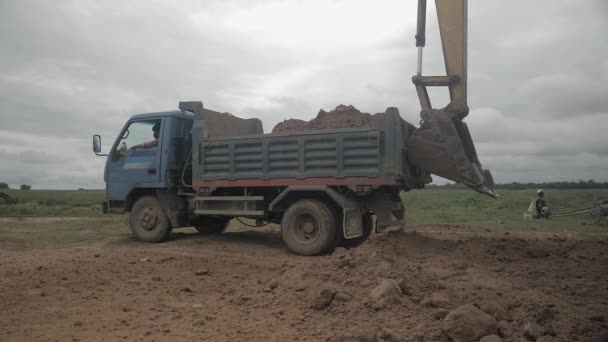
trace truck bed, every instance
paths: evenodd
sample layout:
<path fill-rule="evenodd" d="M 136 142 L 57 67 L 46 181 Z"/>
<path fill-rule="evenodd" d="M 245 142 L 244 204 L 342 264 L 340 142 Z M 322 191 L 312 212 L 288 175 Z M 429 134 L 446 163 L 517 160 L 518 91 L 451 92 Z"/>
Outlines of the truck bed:
<path fill-rule="evenodd" d="M 322 130 L 305 132 L 294 134 L 270 134 L 224 138 L 220 137 L 207 138 L 194 145 L 193 158 L 193 187 L 280 186 L 301 185 L 402 185 L 409 172 L 405 156 L 408 125 L 397 113 L 384 114 L 371 128 Z"/>

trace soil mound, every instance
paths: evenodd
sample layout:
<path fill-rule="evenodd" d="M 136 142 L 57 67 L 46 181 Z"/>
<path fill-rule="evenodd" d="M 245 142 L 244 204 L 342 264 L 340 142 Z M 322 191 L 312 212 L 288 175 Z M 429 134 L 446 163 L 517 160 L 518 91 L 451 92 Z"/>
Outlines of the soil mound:
<path fill-rule="evenodd" d="M 360 111 L 352 105 L 345 105 L 341 104 L 333 110 L 329 112 L 321 109 L 315 118 L 309 121 L 297 119 L 288 119 L 278 124 L 273 128 L 272 133 L 285 133 L 300 132 L 310 130 L 328 129 L 349 128 L 358 128 L 371 127 L 372 123 L 372 115 L 368 113 L 364 113 Z"/>

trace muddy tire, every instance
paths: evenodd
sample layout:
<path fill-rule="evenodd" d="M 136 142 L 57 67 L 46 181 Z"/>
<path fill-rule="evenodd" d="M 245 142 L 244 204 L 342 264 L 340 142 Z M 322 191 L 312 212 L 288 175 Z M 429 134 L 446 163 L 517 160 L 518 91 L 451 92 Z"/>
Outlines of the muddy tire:
<path fill-rule="evenodd" d="M 132 232 L 137 240 L 145 242 L 159 242 L 167 240 L 169 238 L 171 231 L 171 225 L 168 217 L 155 196 L 143 196 L 136 201 L 131 210 L 129 219 Z"/>
<path fill-rule="evenodd" d="M 337 226 L 336 217 L 332 211 L 330 206 L 320 201 L 306 199 L 297 201 L 288 208 L 284 214 L 281 223 L 282 237 L 289 250 L 295 254 L 307 256 L 317 255 L 333 251 L 336 246 L 340 236 L 337 231 Z"/>
<path fill-rule="evenodd" d="M 227 227 L 230 220 L 229 219 L 212 217 L 200 217 L 194 225 L 195 229 L 200 233 L 205 235 L 218 234 L 224 232 Z"/>
<path fill-rule="evenodd" d="M 371 214 L 367 213 L 362 216 L 363 236 L 352 239 L 347 239 L 343 238 L 339 244 L 340 247 L 343 247 L 348 249 L 356 247 L 360 245 L 368 239 L 371 234 L 373 223 L 373 218 Z"/>

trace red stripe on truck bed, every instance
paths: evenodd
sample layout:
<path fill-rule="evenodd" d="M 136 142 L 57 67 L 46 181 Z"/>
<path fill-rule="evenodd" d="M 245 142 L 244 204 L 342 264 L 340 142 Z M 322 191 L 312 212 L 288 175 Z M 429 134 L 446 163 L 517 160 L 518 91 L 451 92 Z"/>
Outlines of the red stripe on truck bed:
<path fill-rule="evenodd" d="M 279 186 L 310 185 L 310 186 L 329 185 L 341 186 L 348 185 L 378 185 L 387 184 L 386 180 L 379 178 L 355 177 L 348 177 L 344 178 L 305 178 L 301 179 L 291 178 L 261 179 L 257 178 L 249 179 L 225 180 L 193 181 L 193 187 L 232 187 L 251 186 L 255 187 L 268 186 Z"/>

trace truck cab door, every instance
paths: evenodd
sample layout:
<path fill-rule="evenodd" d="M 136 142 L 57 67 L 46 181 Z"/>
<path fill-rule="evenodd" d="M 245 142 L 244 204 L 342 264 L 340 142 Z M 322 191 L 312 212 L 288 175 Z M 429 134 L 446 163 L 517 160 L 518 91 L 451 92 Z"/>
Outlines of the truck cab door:
<path fill-rule="evenodd" d="M 110 153 L 107 168 L 107 190 L 108 200 L 118 202 L 125 201 L 127 196 L 133 188 L 156 188 L 160 182 L 160 173 L 163 123 L 163 118 L 156 119 L 146 119 L 131 121 L 125 126 Z"/>

